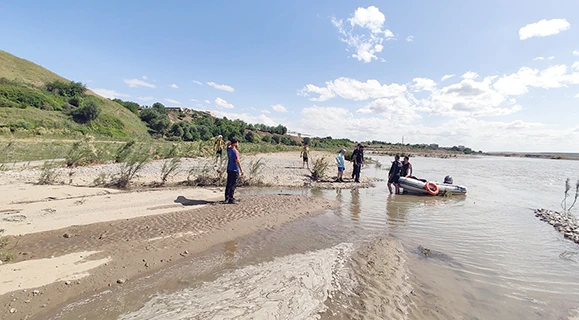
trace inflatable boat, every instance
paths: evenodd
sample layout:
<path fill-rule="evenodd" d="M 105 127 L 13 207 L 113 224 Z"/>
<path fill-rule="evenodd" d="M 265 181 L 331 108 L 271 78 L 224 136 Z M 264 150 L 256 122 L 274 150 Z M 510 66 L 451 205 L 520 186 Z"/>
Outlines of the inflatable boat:
<path fill-rule="evenodd" d="M 467 190 L 466 187 L 453 184 L 449 183 L 444 183 L 428 181 L 420 179 L 412 178 L 400 177 L 398 182 L 400 187 L 403 193 L 418 194 L 429 195 L 436 196 L 434 195 L 453 194 L 466 194 Z"/>

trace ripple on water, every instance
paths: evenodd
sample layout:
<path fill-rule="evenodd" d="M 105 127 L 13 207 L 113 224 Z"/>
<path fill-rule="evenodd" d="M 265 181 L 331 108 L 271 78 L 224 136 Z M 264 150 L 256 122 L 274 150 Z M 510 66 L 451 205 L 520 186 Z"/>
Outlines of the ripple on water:
<path fill-rule="evenodd" d="M 147 302 L 144 307 L 137 311 L 123 315 L 119 319 L 127 320 L 138 319 L 154 319 L 158 320 L 171 319 L 222 319 L 226 318 L 245 319 L 315 319 L 325 308 L 324 302 L 333 291 L 341 289 L 340 279 L 347 278 L 345 263 L 353 249 L 353 244 L 340 244 L 331 248 L 300 254 L 296 254 L 277 258 L 272 261 L 249 266 L 229 272 L 211 282 L 170 294 L 160 295 Z"/>

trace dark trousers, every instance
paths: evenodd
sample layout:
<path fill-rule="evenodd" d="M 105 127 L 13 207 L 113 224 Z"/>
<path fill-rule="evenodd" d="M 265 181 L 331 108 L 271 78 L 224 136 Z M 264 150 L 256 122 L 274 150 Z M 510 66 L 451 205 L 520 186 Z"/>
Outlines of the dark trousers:
<path fill-rule="evenodd" d="M 360 178 L 361 164 L 354 164 L 353 170 L 353 174 L 352 175 L 355 180 L 355 181 L 359 182 Z"/>
<path fill-rule="evenodd" d="M 225 192 L 225 200 L 227 201 L 230 199 L 234 199 L 234 193 L 237 185 L 237 181 L 239 177 L 239 172 L 237 171 L 227 170 L 227 182 Z"/>

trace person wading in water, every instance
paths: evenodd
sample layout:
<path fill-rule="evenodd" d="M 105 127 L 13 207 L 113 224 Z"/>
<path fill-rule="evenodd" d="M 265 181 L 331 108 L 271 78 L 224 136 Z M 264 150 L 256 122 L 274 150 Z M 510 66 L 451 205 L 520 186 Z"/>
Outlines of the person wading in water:
<path fill-rule="evenodd" d="M 401 177 L 412 177 L 413 169 L 412 170 L 412 165 L 409 161 L 409 157 L 408 156 L 404 156 L 402 164 L 400 174 Z"/>
<path fill-rule="evenodd" d="M 400 159 L 399 155 L 396 155 L 392 164 L 389 172 L 388 187 L 390 194 L 392 194 L 392 184 L 394 184 L 396 194 L 399 194 L 399 186 L 398 182 L 400 177 L 401 169 L 402 164 L 400 163 L 399 159 Z"/>

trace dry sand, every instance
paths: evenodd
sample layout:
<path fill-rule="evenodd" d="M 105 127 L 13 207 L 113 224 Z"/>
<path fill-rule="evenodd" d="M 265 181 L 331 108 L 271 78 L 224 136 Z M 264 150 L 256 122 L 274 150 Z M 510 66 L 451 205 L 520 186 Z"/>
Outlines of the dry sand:
<path fill-rule="evenodd" d="M 361 184 L 356 184 L 348 179 L 351 175 L 352 165 L 348 162 L 344 176 L 347 183 L 332 183 L 337 173 L 334 153 L 312 151 L 310 158 L 310 167 L 317 158 L 324 158 L 330 163 L 322 182 L 313 182 L 310 177 L 312 173 L 306 168 L 302 168 L 302 161 L 298 152 L 290 152 L 247 155 L 241 155 L 242 166 L 245 170 L 246 175 L 250 176 L 250 162 L 261 160 L 265 165 L 257 176 L 251 178 L 261 181 L 263 185 L 290 187 L 354 188 L 371 186 L 372 180 L 362 174 Z M 93 186 L 96 179 L 102 175 L 111 176 L 117 174 L 120 168 L 120 164 L 104 164 L 71 169 L 63 168 L 58 169 L 59 174 L 56 182 L 76 186 Z M 214 159 L 200 158 L 183 158 L 176 175 L 169 178 L 167 185 L 178 185 L 187 180 L 188 176 L 192 179 L 201 174 L 215 174 L 214 165 Z M 0 185 L 23 183 L 36 183 L 40 175 L 42 162 L 29 163 L 16 163 L 6 171 L 0 171 Z M 161 168 L 166 160 L 157 160 L 148 164 L 139 172 L 134 184 L 136 186 L 151 185 L 160 182 Z M 188 174 L 192 170 L 192 175 Z"/>

